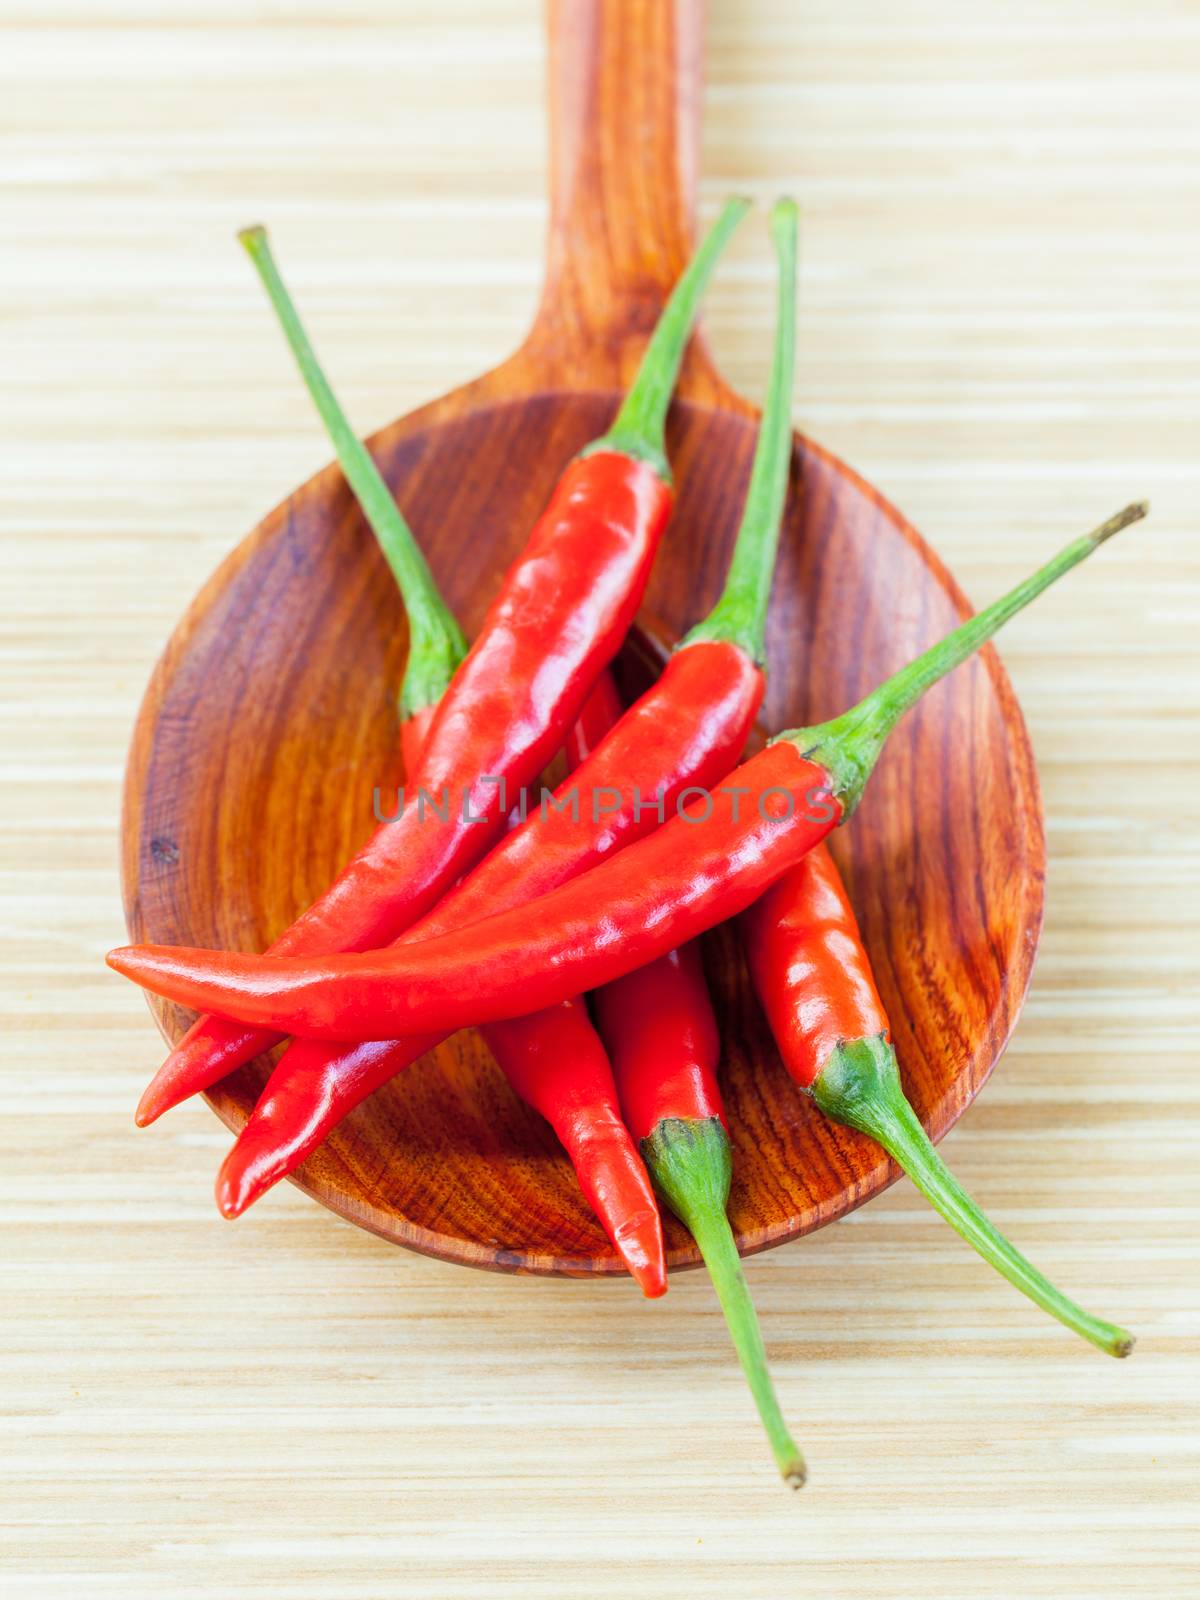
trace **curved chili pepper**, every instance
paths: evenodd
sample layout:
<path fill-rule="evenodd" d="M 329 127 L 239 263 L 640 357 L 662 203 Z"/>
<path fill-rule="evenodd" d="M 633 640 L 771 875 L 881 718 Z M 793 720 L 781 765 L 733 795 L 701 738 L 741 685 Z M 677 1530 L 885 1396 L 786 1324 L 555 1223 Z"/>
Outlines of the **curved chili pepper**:
<path fill-rule="evenodd" d="M 712 613 L 685 638 L 657 682 L 606 738 L 602 727 L 618 707 L 603 702 L 602 679 L 567 745 L 584 764 L 555 794 L 556 806 L 509 836 L 434 912 L 402 937 L 405 944 L 461 927 L 548 891 L 654 828 L 687 788 L 707 789 L 723 777 L 743 749 L 763 694 L 766 608 L 791 460 L 790 406 L 794 341 L 795 205 L 784 200 L 772 212 L 771 226 L 781 256 L 780 315 L 772 372 L 744 510 L 724 590 Z M 401 1041 L 386 1049 L 340 1051 L 297 1040 L 279 1061 L 262 1099 L 227 1158 L 218 1180 L 218 1204 L 226 1216 L 238 1215 L 274 1182 L 297 1166 L 365 1095 L 438 1042 L 435 1034 Z M 570 795 L 592 797 L 592 826 L 569 810 Z M 505 1046 L 488 1035 L 495 1055 Z"/>
<path fill-rule="evenodd" d="M 548 1120 L 572 1162 L 582 1191 L 645 1296 L 660 1297 L 667 1288 L 661 1221 L 650 1182 L 636 1146 L 620 1116 L 616 1086 L 608 1056 L 581 1000 L 571 999 L 533 1015 L 487 1026 L 482 1035 L 515 1092 Z"/>
<path fill-rule="evenodd" d="M 782 1477 L 795 1489 L 806 1477 L 803 1459 L 783 1419 L 768 1366 L 759 1323 L 726 1212 L 732 1172 L 732 1155 L 716 1076 L 721 1043 L 698 944 L 692 942 L 599 990 L 592 996 L 600 1030 L 609 1049 L 627 1125 L 640 1144 L 657 1189 L 695 1237 L 713 1281 L 733 1342 Z M 761 549 L 740 538 L 735 556 L 736 577 L 716 619 L 717 626 L 734 614 L 761 657 L 765 652 L 766 613 L 791 454 L 790 406 L 794 360 L 794 316 L 797 212 L 787 200 L 773 210 L 771 224 L 779 260 L 777 329 L 772 370 L 743 528 L 757 519 L 763 531 Z"/>
<path fill-rule="evenodd" d="M 1090 1315 L 1059 1291 L 1004 1238 L 965 1193 L 939 1157 L 904 1094 L 889 1027 L 858 926 L 835 863 L 825 846 L 818 846 L 742 915 L 740 924 L 753 980 L 788 1072 L 829 1117 L 867 1133 L 892 1156 L 941 1215 L 990 1264 L 1038 1305 L 1110 1356 L 1126 1357 L 1135 1342 L 1125 1330 Z"/>
<path fill-rule="evenodd" d="M 120 948 L 108 956 L 113 968 L 172 1001 L 215 1010 L 264 1027 L 329 1039 L 359 1039 L 457 1027 L 529 1012 L 617 978 L 743 910 L 853 811 L 892 728 L 929 687 L 962 662 L 1041 592 L 1147 509 L 1138 502 L 1072 543 L 1017 587 L 953 631 L 841 716 L 815 727 L 789 731 L 728 777 L 716 794 L 700 798 L 655 833 L 528 907 L 489 917 L 474 928 L 469 942 L 454 934 L 357 954 L 295 959 L 152 945 Z"/>
<path fill-rule="evenodd" d="M 720 1042 L 697 943 L 693 942 L 597 991 L 593 999 L 600 1031 L 609 1052 L 627 1127 L 640 1146 L 659 1192 L 696 1239 L 715 1288 L 736 1350 L 783 1480 L 798 1489 L 806 1479 L 804 1460 L 784 1421 L 770 1374 L 760 1327 L 726 1213 L 731 1177 L 731 1151 L 717 1079 Z"/>
<path fill-rule="evenodd" d="M 667 1287 L 661 1220 L 646 1169 L 618 1109 L 617 1090 L 608 1056 L 581 1000 L 570 999 L 536 1014 L 485 1026 L 482 1036 L 514 1091 L 550 1123 L 572 1163 L 584 1195 L 634 1279 L 648 1299 L 663 1295 Z M 224 1162 L 217 1180 L 218 1206 L 226 1216 L 236 1216 L 254 1196 L 248 1192 L 252 1179 L 262 1176 L 272 1157 L 260 1139 L 264 1127 L 273 1132 L 270 1119 L 257 1108 Z M 578 764 L 621 716 L 621 702 L 611 672 L 602 672 L 564 746 L 571 765 Z M 273 1107 L 289 1077 L 287 1068 L 275 1071 L 262 1098 Z M 353 1050 L 341 1067 L 355 1076 L 363 1071 L 363 1058 Z M 303 1074 L 303 1045 L 297 1042 L 283 1059 L 298 1053 Z"/>
<path fill-rule="evenodd" d="M 666 1270 L 661 1220 L 648 1174 L 618 1108 L 617 1091 L 609 1058 L 581 999 L 571 999 L 531 1015 L 483 1026 L 482 1037 L 516 1094 L 548 1120 L 570 1159 L 582 1191 L 630 1273 L 647 1298 L 656 1298 L 667 1292 Z M 623 707 L 611 672 L 603 671 L 563 745 L 569 769 L 579 766 L 622 715 Z M 227 1185 L 237 1185 L 242 1175 L 238 1140 L 218 1176 L 218 1205 Z"/>
<path fill-rule="evenodd" d="M 636 612 L 673 498 L 662 441 L 667 407 L 699 300 L 720 252 L 749 203 L 730 201 L 676 286 L 611 430 L 568 466 L 518 561 L 510 569 L 475 642 L 439 703 L 411 784 L 434 797 L 449 795 L 449 821 L 415 804 L 377 830 L 330 887 L 270 948 L 273 956 L 372 948 L 396 936 L 433 905 L 455 878 L 483 855 L 506 820 L 502 779 L 516 789 L 533 780 L 559 748 L 598 673 L 614 656 Z M 144 1096 L 137 1117 L 143 1124 L 277 1041 L 278 1029 L 238 1027 L 204 1016 L 181 1041 Z"/>

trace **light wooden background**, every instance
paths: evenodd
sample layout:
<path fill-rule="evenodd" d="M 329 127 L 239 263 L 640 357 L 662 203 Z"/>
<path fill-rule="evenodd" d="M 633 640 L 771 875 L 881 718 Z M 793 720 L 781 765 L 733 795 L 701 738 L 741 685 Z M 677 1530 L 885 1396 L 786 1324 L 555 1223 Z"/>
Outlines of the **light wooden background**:
<path fill-rule="evenodd" d="M 160 1050 L 140 997 L 100 964 L 120 935 L 115 820 L 125 741 L 150 664 L 186 600 L 244 529 L 327 454 L 233 228 L 264 217 L 350 411 L 365 429 L 470 376 L 510 350 L 534 307 L 544 215 L 540 12 L 532 0 L 0 0 L 0 606 L 0 854 L 3 1074 L 0 1589 L 15 1600 L 90 1597 L 473 1597 L 1180 1596 L 1198 1592 L 1196 1318 L 1200 599 L 1200 8 L 1192 1 L 712 0 L 703 190 L 706 213 L 729 186 L 796 191 L 805 207 L 798 421 L 870 476 L 914 519 L 978 598 L 1133 495 L 1149 494 L 1155 515 L 1006 634 L 1002 649 L 1027 712 L 1045 786 L 1051 856 L 1047 928 L 1030 1004 L 1003 1066 L 945 1150 L 1000 1223 L 1079 1298 L 1140 1332 L 1138 1353 L 1120 1366 L 1077 1344 L 987 1273 L 903 1185 L 846 1222 L 750 1266 L 782 1392 L 813 1466 L 802 1497 L 778 1488 L 705 1281 L 690 1275 L 652 1308 L 625 1286 L 491 1279 L 402 1254 L 330 1218 L 287 1187 L 235 1226 L 216 1217 L 210 1181 L 226 1136 L 196 1105 L 137 1135 L 130 1113 Z M 712 298 L 710 330 L 728 376 L 756 394 L 766 369 L 771 269 L 761 230 L 747 229 Z"/>

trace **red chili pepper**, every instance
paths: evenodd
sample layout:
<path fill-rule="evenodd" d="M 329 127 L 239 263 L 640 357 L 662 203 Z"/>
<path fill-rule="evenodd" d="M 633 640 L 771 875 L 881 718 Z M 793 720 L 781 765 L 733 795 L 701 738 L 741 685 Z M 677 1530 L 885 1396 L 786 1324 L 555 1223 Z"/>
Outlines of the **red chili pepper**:
<path fill-rule="evenodd" d="M 929 687 L 970 656 L 1013 615 L 1122 528 L 1146 514 L 1138 503 L 1074 542 L 1008 594 L 968 620 L 837 719 L 785 734 L 730 776 L 717 794 L 699 799 L 655 833 L 529 906 L 487 918 L 473 929 L 469 942 L 454 933 L 382 950 L 306 960 L 149 945 L 119 949 L 108 957 L 113 968 L 176 1002 L 212 1009 L 264 1027 L 331 1039 L 383 1037 L 461 1026 L 526 1013 L 622 976 L 744 909 L 853 811 L 892 727 Z"/>
<path fill-rule="evenodd" d="M 617 1091 L 609 1058 L 581 1000 L 571 999 L 530 1016 L 486 1026 L 482 1035 L 515 1092 L 548 1120 L 571 1160 L 585 1196 L 638 1285 L 649 1299 L 663 1295 L 667 1287 L 661 1221 L 648 1175 L 619 1110 Z"/>
<path fill-rule="evenodd" d="M 544 816 L 534 812 L 395 946 L 399 951 L 440 935 L 456 938 L 458 930 L 540 897 L 658 827 L 658 793 L 665 814 L 689 786 L 706 789 L 722 781 L 746 742 L 762 697 L 761 671 L 734 645 L 706 642 L 678 649 L 657 681 L 554 795 L 560 805 L 573 788 L 583 797 L 620 793 L 622 806 L 593 827 L 583 811 L 576 821 L 568 810 L 548 805 Z M 218 1204 L 226 1216 L 237 1216 L 274 1183 L 300 1165 L 361 1100 L 440 1042 L 450 1029 L 341 1049 L 310 1039 L 296 1039 L 280 1059 L 259 1102 L 226 1161 L 218 1181 Z"/>
<path fill-rule="evenodd" d="M 608 1056 L 582 1001 L 573 998 L 534 1015 L 486 1025 L 481 1034 L 515 1093 L 548 1120 L 570 1158 L 583 1193 L 629 1271 L 648 1299 L 666 1293 L 666 1270 L 661 1220 L 648 1174 L 619 1112 L 616 1086 Z M 563 746 L 570 769 L 579 766 L 620 718 L 624 709 L 613 677 L 607 669 L 599 678 Z M 218 1178 L 218 1204 L 227 1183 L 237 1186 L 241 1177 L 236 1141 Z"/>
<path fill-rule="evenodd" d="M 406 944 L 459 928 L 546 893 L 652 830 L 688 788 L 708 789 L 725 775 L 741 753 L 761 702 L 766 607 L 791 459 L 790 402 L 792 376 L 795 207 L 784 201 L 773 214 L 772 227 L 788 259 L 786 303 L 749 489 L 725 590 L 709 617 L 693 629 L 669 661 L 659 680 L 606 738 L 600 725 L 614 710 L 595 696 L 577 740 L 585 761 L 555 796 L 557 806 L 510 835 L 432 914 L 402 936 Z M 275 1069 L 267 1089 L 227 1159 L 218 1181 L 218 1204 L 226 1215 L 238 1215 L 274 1182 L 297 1166 L 362 1098 L 439 1041 L 434 1034 L 400 1041 L 384 1049 L 335 1050 L 309 1041 L 295 1041 Z M 569 812 L 570 793 L 592 797 L 593 825 Z M 488 1035 L 495 1054 L 505 1048 Z"/>
<path fill-rule="evenodd" d="M 627 1125 L 641 1147 L 658 1190 L 696 1239 L 713 1281 L 736 1350 L 782 1477 L 793 1487 L 801 1487 L 806 1476 L 803 1458 L 785 1423 L 770 1374 L 758 1319 L 726 1212 L 732 1173 L 732 1156 L 717 1079 L 721 1043 L 698 944 L 693 942 L 598 990 L 592 998 L 600 1029 L 609 1050 Z M 780 263 L 778 322 L 772 376 L 754 465 L 760 492 L 775 502 L 774 525 L 778 527 L 791 453 L 790 402 L 793 372 L 796 235 L 796 208 L 786 201 L 774 210 L 771 221 Z M 747 591 L 760 628 L 765 627 L 767 588 Z M 774 558 L 774 549 L 764 551 L 760 571 L 768 577 Z"/>
<path fill-rule="evenodd" d="M 939 1157 L 904 1094 L 888 1024 L 854 914 L 831 854 L 819 845 L 745 913 L 740 921 L 751 974 L 788 1072 L 829 1117 L 869 1134 L 896 1160 L 934 1207 L 979 1254 L 1033 1301 L 1107 1354 L 1126 1356 L 1135 1342 L 1125 1330 L 1090 1315 L 1060 1292 L 997 1231 L 960 1186 Z"/>
<path fill-rule="evenodd" d="M 720 1044 L 697 943 L 691 943 L 601 989 L 593 997 L 599 1027 L 610 1055 L 627 1127 L 640 1146 L 659 1192 L 696 1239 L 715 1287 L 735 1347 L 782 1477 L 795 1489 L 805 1482 L 804 1459 L 784 1420 L 770 1374 L 760 1327 L 726 1213 L 731 1179 L 731 1152 L 717 1079 Z"/>
<path fill-rule="evenodd" d="M 729 235 L 747 208 L 747 201 L 730 201 L 677 285 L 644 356 L 639 373 L 610 431 L 568 466 L 520 559 L 511 568 L 470 652 L 442 696 L 411 784 L 434 797 L 449 796 L 449 821 L 411 804 L 396 821 L 381 825 L 330 887 L 270 948 L 274 956 L 372 948 L 394 937 L 431 907 L 457 877 L 483 855 L 505 821 L 501 777 L 515 789 L 533 780 L 559 748 L 599 672 L 615 655 L 637 609 L 673 498 L 662 438 L 668 403 L 703 288 Z M 278 1029 L 240 1027 L 206 1016 L 188 1032 L 144 1095 L 137 1117 L 143 1124 L 277 1041 Z M 429 691 L 409 711 L 435 702 Z"/>
<path fill-rule="evenodd" d="M 582 1001 L 571 999 L 533 1015 L 485 1026 L 482 1036 L 514 1091 L 550 1123 L 573 1164 L 583 1193 L 635 1281 L 649 1299 L 661 1296 L 667 1288 L 662 1227 L 649 1176 L 619 1112 L 616 1086 L 608 1056 Z M 256 1107 L 248 1138 L 238 1138 L 217 1178 L 218 1205 L 227 1217 L 244 1209 L 249 1179 L 264 1170 L 261 1131 L 275 1132 Z M 597 682 L 567 740 L 568 760 L 575 765 L 621 717 L 621 702 L 611 674 L 606 670 Z M 281 1062 L 263 1097 L 273 1104 L 290 1071 Z M 359 1072 L 362 1063 L 351 1051 L 350 1071 Z M 294 1045 L 289 1055 L 300 1053 L 303 1072 L 302 1046 Z"/>

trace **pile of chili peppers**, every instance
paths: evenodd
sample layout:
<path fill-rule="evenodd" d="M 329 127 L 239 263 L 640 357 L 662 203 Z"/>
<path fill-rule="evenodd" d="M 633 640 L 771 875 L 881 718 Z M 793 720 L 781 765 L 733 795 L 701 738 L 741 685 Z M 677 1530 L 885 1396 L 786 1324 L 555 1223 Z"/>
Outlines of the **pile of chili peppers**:
<path fill-rule="evenodd" d="M 633 621 L 674 502 L 663 428 L 677 375 L 706 282 L 749 202 L 730 200 L 675 288 L 610 430 L 570 462 L 468 649 L 386 484 L 342 413 L 289 298 L 261 228 L 242 234 L 351 486 L 401 589 L 412 640 L 399 702 L 403 757 L 411 793 L 462 795 L 462 807 L 410 806 L 379 828 L 326 892 L 261 956 L 149 945 L 112 951 L 110 965 L 150 990 L 202 1013 L 146 1089 L 136 1116 L 142 1126 L 286 1037 L 291 1039 L 217 1177 L 218 1207 L 233 1218 L 301 1163 L 363 1099 L 459 1027 L 478 1026 L 514 1091 L 549 1120 L 574 1166 L 583 1193 L 646 1296 L 666 1291 L 660 1199 L 689 1227 L 705 1260 L 781 1475 L 799 1487 L 806 1467 L 782 1414 L 726 1210 L 732 1158 L 718 1078 L 721 1043 L 696 940 L 717 923 L 736 918 L 751 976 L 786 1069 L 825 1115 L 874 1137 L 978 1253 L 1048 1313 L 1110 1355 L 1126 1356 L 1133 1338 L 1071 1302 L 1000 1234 L 949 1174 L 905 1097 L 890 1032 L 852 909 L 824 839 L 851 816 L 893 726 L 927 689 L 971 655 L 1020 609 L 1147 509 L 1136 503 L 1080 539 L 831 722 L 777 734 L 757 756 L 742 758 L 764 695 L 766 613 L 790 471 L 797 211 L 782 200 L 769 218 L 779 266 L 776 344 L 743 514 L 720 601 L 681 641 L 656 682 L 626 710 L 607 670 Z M 560 750 L 571 771 L 560 788 L 526 816 L 525 793 Z"/>

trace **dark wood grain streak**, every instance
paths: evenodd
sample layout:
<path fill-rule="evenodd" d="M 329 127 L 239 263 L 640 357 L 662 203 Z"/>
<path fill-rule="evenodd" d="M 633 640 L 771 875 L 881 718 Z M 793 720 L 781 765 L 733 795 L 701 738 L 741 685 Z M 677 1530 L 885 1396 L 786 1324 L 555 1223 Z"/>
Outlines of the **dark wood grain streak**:
<path fill-rule="evenodd" d="M 265 517 L 204 587 L 173 635 L 149 685 L 133 737 L 125 794 L 123 873 L 129 929 L 135 939 L 261 949 L 320 891 L 372 825 L 372 790 L 401 780 L 394 699 L 407 647 L 404 616 L 388 574 L 337 470 L 327 468 Z M 565 0 L 551 8 L 553 211 L 547 291 L 528 343 L 497 371 L 382 430 L 370 443 L 464 626 L 473 631 L 569 455 L 608 424 L 652 322 L 689 248 L 696 145 L 700 9 L 695 0 Z M 858 816 L 835 840 L 892 1019 L 909 1092 L 936 1138 L 957 1119 L 990 1072 L 1023 1003 L 1040 927 L 1044 849 L 1037 783 L 1021 713 L 992 651 L 933 691 L 895 736 Z M 545 1124 L 515 1099 L 474 1033 L 459 1034 L 361 1107 L 296 1176 L 300 1187 L 349 1220 L 428 1255 L 498 1270 L 587 1275 L 621 1270 Z M 770 624 L 769 727 L 796 725 L 837 711 L 964 615 L 966 603 L 943 566 L 900 515 L 843 463 L 799 436 Z M 723 1069 L 736 1153 L 731 1215 L 743 1250 L 759 1250 L 823 1225 L 877 1193 L 895 1173 L 869 1140 L 824 1122 L 782 1072 L 730 931 L 714 931 L 705 952 L 726 1043 Z M 754 443 L 755 412 L 722 382 L 699 341 L 690 351 L 668 436 L 680 500 L 646 599 L 664 634 L 675 638 L 712 603 L 737 521 Z M 245 1121 L 268 1069 L 264 1060 L 214 1091 L 212 1105 L 232 1129 Z M 635 642 L 619 665 L 629 692 L 645 679 L 647 648 Z M 682 1228 L 667 1223 L 672 1265 L 696 1260 Z M 177 1038 L 187 1016 L 166 1005 L 155 1010 L 166 1037 Z"/>

